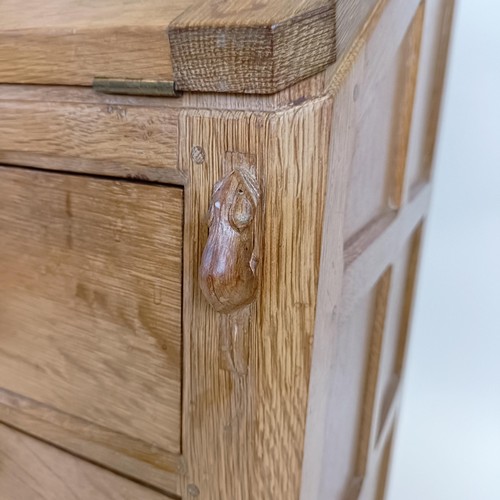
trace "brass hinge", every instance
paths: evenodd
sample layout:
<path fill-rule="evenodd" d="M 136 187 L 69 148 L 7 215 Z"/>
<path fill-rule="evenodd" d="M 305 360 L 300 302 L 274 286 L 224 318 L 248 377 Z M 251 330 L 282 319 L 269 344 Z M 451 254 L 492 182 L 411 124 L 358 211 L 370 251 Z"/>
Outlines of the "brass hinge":
<path fill-rule="evenodd" d="M 140 79 L 121 79 L 102 77 L 94 77 L 92 86 L 95 91 L 110 94 L 120 94 L 142 96 L 171 97 L 177 97 L 181 95 L 181 92 L 177 91 L 174 81 L 164 81 Z"/>

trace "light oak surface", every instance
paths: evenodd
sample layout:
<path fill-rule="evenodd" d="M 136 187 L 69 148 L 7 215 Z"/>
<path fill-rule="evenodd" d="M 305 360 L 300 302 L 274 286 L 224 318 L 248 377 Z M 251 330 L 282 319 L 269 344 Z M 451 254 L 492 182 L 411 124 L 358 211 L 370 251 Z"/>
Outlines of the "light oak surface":
<path fill-rule="evenodd" d="M 180 452 L 181 356 L 181 280 L 182 190 L 176 189 L 0 167 L 0 273 L 2 288 L 0 324 L 0 378 L 3 390 L 20 395 L 0 407 L 0 415 L 18 411 L 54 423 L 73 419 L 72 429 L 77 432 L 79 427 L 92 440 L 106 446 L 106 429 L 115 433 L 113 449 L 141 457 L 147 462 L 162 450 L 172 453 Z M 30 433 L 46 435 L 45 425 L 27 422 Z M 91 444 L 88 451 L 80 447 L 79 452 L 94 459 Z M 10 423 L 25 428 L 20 417 Z M 132 447 L 133 439 L 146 444 Z M 58 439 L 52 432 L 50 439 L 59 444 Z"/>
<path fill-rule="evenodd" d="M 130 53 L 130 69 L 141 54 L 142 34 L 168 30 L 173 55 L 163 68 L 184 87 L 202 90 L 170 99 L 100 95 L 87 88 L 56 86 L 61 83 L 89 84 L 67 75 L 47 86 L 0 84 L 0 162 L 18 167 L 0 166 L 0 388 L 0 420 L 35 437 L 9 432 L 38 449 L 41 462 L 63 452 L 35 439 L 40 438 L 99 466 L 137 482 L 137 498 L 156 498 L 157 492 L 188 500 L 383 500 L 390 464 L 391 448 L 396 427 L 421 241 L 431 193 L 432 159 L 453 5 L 451 0 L 230 1 L 193 3 L 111 2 L 99 8 L 110 14 L 101 18 L 86 4 L 79 4 L 68 18 L 37 6 L 29 16 L 5 3 L 13 11 L 0 22 L 0 47 L 16 17 L 40 17 L 18 35 L 47 35 L 53 13 L 53 34 L 71 24 L 75 33 L 107 33 L 137 24 L 137 53 Z M 68 483 L 92 488 L 93 479 L 68 475 Z M 23 491 L 9 473 L 3 476 L 0 460 L 0 482 Z M 53 74 L 50 59 L 40 74 Z M 38 38 L 40 52 L 51 47 Z"/>
<path fill-rule="evenodd" d="M 146 106 L 114 104 L 98 98 L 90 102 L 79 102 L 78 98 L 65 96 L 66 102 L 62 102 L 59 93 L 52 97 L 50 92 L 40 92 L 37 96 L 16 88 L 10 92 L 6 89 L 0 93 L 0 161 L 16 164 L 63 170 L 70 170 L 107 175 L 117 175 L 182 183 L 183 176 L 176 166 L 177 126 L 178 110 Z"/>
<path fill-rule="evenodd" d="M 206 499 L 226 498 L 237 499 L 277 497 L 298 498 L 307 398 L 308 378 L 314 320 L 314 310 L 321 239 L 317 229 L 322 217 L 322 200 L 327 162 L 328 131 L 331 120 L 331 100 L 326 98 L 283 113 L 260 114 L 225 112 L 196 111 L 183 113 L 180 135 L 183 139 L 180 148 L 181 161 L 190 166 L 192 181 L 186 189 L 185 239 L 198 244 L 185 246 L 184 325 L 190 341 L 185 350 L 184 371 L 185 380 L 184 451 L 188 465 L 185 491 L 193 484 Z M 256 156 L 256 178 L 263 185 L 262 203 L 265 208 L 262 223 L 263 252 L 259 263 L 261 280 L 256 301 L 251 307 L 248 332 L 249 366 L 245 376 L 219 368 L 219 333 L 225 320 L 204 298 L 198 285 L 198 271 L 207 234 L 205 212 L 209 205 L 213 184 L 228 173 L 224 160 L 226 150 Z M 206 161 L 199 165 L 190 158 L 193 145 L 201 146 L 206 154 Z M 210 474 L 206 474 L 205 463 L 211 463 Z M 303 147 L 304 142 L 316 146 Z"/>
<path fill-rule="evenodd" d="M 166 500 L 172 498 L 151 490 L 146 489 L 140 485 L 95 465 L 79 459 L 40 441 L 0 424 L 0 500 Z"/>
<path fill-rule="evenodd" d="M 268 93 L 275 92 L 320 71 L 336 59 L 336 44 L 335 4 L 329 0 L 267 0 L 256 2 L 249 0 L 233 0 L 226 2 L 211 1 L 198 2 L 175 19 L 168 29 L 173 59 L 175 79 L 181 89 L 209 91 L 249 93 Z"/>
<path fill-rule="evenodd" d="M 0 4 L 0 81 L 11 83 L 29 83 L 71 85 L 91 85 L 94 76 L 162 79 L 173 80 L 172 65 L 166 30 L 168 24 L 190 4 L 187 0 L 141 0 L 137 1 L 117 0 L 102 2 L 94 0 L 83 2 L 76 0 L 52 0 L 44 2 L 29 0 L 21 5 L 15 0 L 6 0 Z"/>
<path fill-rule="evenodd" d="M 417 263 L 421 222 L 427 211 L 430 186 L 411 180 L 411 173 L 426 155 L 426 142 L 414 139 L 426 133 L 429 119 L 435 125 L 437 117 L 429 108 L 429 101 L 435 99 L 432 86 L 442 87 L 444 61 L 428 64 L 439 53 L 445 57 L 447 35 L 437 36 L 441 31 L 448 34 L 452 1 L 425 3 L 396 1 L 380 2 L 370 24 L 339 68 L 330 74 L 335 94 L 330 178 L 325 219 L 322 262 L 309 401 L 309 413 L 303 469 L 302 498 L 382 499 L 388 465 L 380 466 L 382 457 L 388 457 L 400 395 L 400 381 Z M 393 99 L 385 102 L 398 106 L 396 113 L 376 98 L 377 94 L 386 95 L 387 87 L 383 83 L 389 71 L 394 75 Z M 370 137 L 382 138 L 382 143 L 371 143 Z M 418 43 L 421 27 L 425 43 Z M 379 169 L 379 176 L 373 176 L 373 168 Z M 344 214 L 335 225 L 336 214 Z M 441 25 L 444 11 L 447 24 Z M 374 115 L 372 108 L 381 105 Z M 422 68 L 420 60 L 428 61 Z M 420 70 L 411 66 L 418 63 Z"/>
<path fill-rule="evenodd" d="M 251 0 L 207 1 L 114 0 L 106 2 L 80 2 L 76 0 L 52 0 L 42 3 L 30 0 L 20 9 L 17 1 L 9 0 L 0 4 L 0 82 L 90 86 L 94 77 L 124 78 L 175 81 L 180 90 L 249 93 L 273 93 L 319 72 L 345 53 L 362 28 L 376 0 L 268 0 L 256 2 Z"/>

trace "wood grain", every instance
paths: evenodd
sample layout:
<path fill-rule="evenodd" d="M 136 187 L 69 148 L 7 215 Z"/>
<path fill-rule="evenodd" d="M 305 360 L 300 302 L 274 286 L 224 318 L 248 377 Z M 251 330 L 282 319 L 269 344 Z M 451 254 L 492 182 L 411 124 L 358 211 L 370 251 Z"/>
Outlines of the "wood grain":
<path fill-rule="evenodd" d="M 358 235 L 372 223 L 398 206 L 406 162 L 406 156 L 413 105 L 413 97 L 418 65 L 418 52 L 422 21 L 421 9 L 415 12 L 415 2 L 398 8 L 394 1 L 382 15 L 375 30 L 358 56 L 357 65 L 364 64 L 363 75 L 353 86 L 353 97 L 356 101 L 357 144 L 354 153 L 347 190 L 347 201 L 344 239 L 348 241 Z M 397 15 L 397 25 L 391 27 Z"/>
<path fill-rule="evenodd" d="M 388 268 L 380 278 L 373 290 L 375 301 L 373 315 L 370 323 L 371 337 L 366 344 L 368 348 L 367 356 L 361 363 L 366 373 L 363 382 L 363 389 L 360 420 L 357 438 L 356 459 L 354 473 L 356 477 L 363 477 L 366 471 L 374 437 L 372 429 L 376 410 L 377 385 L 379 384 L 381 365 L 381 355 L 382 347 L 385 342 L 385 334 L 388 310 L 389 295 L 393 288 L 392 268 Z"/>
<path fill-rule="evenodd" d="M 446 62 L 452 25 L 455 2 L 451 0 L 444 0 L 440 2 L 427 2 L 423 31 L 427 34 L 423 39 L 418 84 L 415 103 L 415 111 L 408 154 L 408 173 L 405 188 L 405 195 L 409 197 L 411 192 L 420 183 L 431 179 L 434 152 L 439 123 L 442 96 L 446 73 Z"/>
<path fill-rule="evenodd" d="M 0 287 L 2 298 L 0 310 L 0 378 L 3 388 L 53 408 L 69 418 L 73 415 L 85 421 L 152 445 L 150 456 L 162 450 L 173 453 L 180 453 L 181 383 L 181 260 L 182 238 L 182 189 L 128 183 L 0 167 L 0 229 L 2 236 L 0 247 Z M 94 438 L 100 440 L 97 428 Z"/>
<path fill-rule="evenodd" d="M 390 292 L 381 280 L 427 211 L 430 189 L 424 188 L 404 201 L 398 214 L 391 206 L 389 182 L 398 183 L 398 165 L 410 133 L 409 117 L 403 134 L 398 128 L 400 117 L 395 110 L 383 129 L 385 160 L 369 154 L 374 148 L 369 138 L 378 132 L 380 114 L 393 107 L 413 105 L 412 90 L 422 17 L 418 1 L 379 1 L 374 16 L 334 74 L 324 73 L 327 98 L 310 99 L 273 113 L 249 112 L 186 111 L 180 119 L 181 162 L 189 167 L 189 182 L 186 188 L 186 239 L 197 243 L 185 248 L 184 319 L 190 341 L 186 347 L 184 369 L 189 384 L 186 388 L 183 439 L 187 468 L 183 492 L 204 499 L 293 498 L 314 498 L 341 498 L 355 481 L 358 493 L 363 489 L 363 470 L 369 478 L 388 439 L 398 403 L 397 389 L 379 434 L 374 427 L 379 410 L 380 366 L 388 361 L 382 358 Z M 208 206 L 213 182 L 227 174 L 223 160 L 228 151 L 255 155 L 257 171 L 265 189 L 262 276 L 255 305 L 249 311 L 249 371 L 243 376 L 220 369 L 218 343 L 224 320 L 208 307 L 193 284 L 198 280 L 197 268 L 207 236 L 202 207 Z M 339 316 L 356 317 L 355 306 L 366 299 L 367 341 L 372 338 L 372 321 L 379 325 L 373 346 L 358 345 L 359 352 L 371 353 L 371 369 L 363 373 L 370 357 L 351 358 L 339 342 Z M 353 439 L 346 445 L 354 452 L 351 467 L 330 437 L 344 435 L 354 416 Z M 345 227 L 366 202 L 373 208 L 348 239 Z M 381 163 L 377 179 L 383 190 L 370 193 L 373 161 L 352 162 L 356 155 Z M 353 378 L 346 375 L 344 359 L 352 362 L 349 373 L 361 373 L 358 399 L 351 402 Z M 316 311 L 315 350 L 311 365 L 309 305 Z M 351 194 L 347 184 L 353 175 L 360 177 L 365 188 Z M 330 489 L 343 470 L 347 474 L 339 492 Z M 359 134 L 370 106 L 376 106 L 364 134 Z M 374 289 L 384 290 L 376 316 L 370 314 L 377 301 Z M 305 192 L 316 193 L 309 208 L 301 204 Z M 360 329 L 354 324 L 352 334 L 343 336 L 356 344 Z M 190 154 L 194 147 L 205 152 L 200 164 Z M 320 276 L 316 274 L 320 247 L 323 252 Z M 306 419 L 302 417 L 306 400 L 308 429 L 303 442 Z M 385 95 L 376 111 L 378 93 Z M 344 412 L 349 400 L 354 413 Z M 330 113 L 330 93 L 333 99 L 333 117 Z M 200 450 L 206 450 L 209 456 L 200 458 Z M 387 94 L 386 79 L 393 81 Z M 301 482 L 295 480 L 299 470 L 302 474 Z M 317 229 L 324 220 L 323 234 Z M 328 204 L 323 220 L 323 203 Z M 332 175 L 327 187 L 326 174 Z M 350 206 L 346 196 L 353 196 Z"/>
<path fill-rule="evenodd" d="M 184 184 L 186 180 L 183 163 L 177 164 L 177 121 L 179 108 L 194 108 L 241 109 L 260 111 L 278 111 L 290 108 L 331 91 L 331 85 L 345 74 L 346 61 L 355 59 L 379 20 L 383 21 L 387 33 L 399 30 L 404 23 L 400 21 L 403 11 L 391 8 L 392 15 L 381 18 L 386 2 L 379 2 L 373 12 L 369 2 L 338 3 L 339 33 L 348 33 L 347 26 L 351 26 L 350 36 L 342 40 L 344 53 L 338 62 L 319 75 L 271 96 L 263 96 L 220 94 L 186 94 L 180 99 L 163 99 L 97 95 L 89 89 L 4 85 L 0 87 L 0 162 L 123 177 L 139 177 L 154 181 Z M 442 5 L 434 0 L 426 2 L 423 45 L 415 108 L 416 115 L 410 128 L 412 136 L 408 146 L 409 160 L 405 186 L 401 187 L 401 177 L 389 187 L 398 196 L 407 196 L 409 189 L 428 176 L 438 118 L 438 104 L 443 84 L 445 60 L 454 3 L 447 0 Z M 403 58 L 416 52 L 411 47 L 415 45 L 410 37 L 403 47 L 400 64 L 403 76 L 407 61 Z M 404 157 L 405 134 L 393 145 L 400 158 Z M 368 15 L 370 20 L 354 43 L 353 38 Z M 371 56 L 373 70 L 384 53 Z M 20 127 L 25 131 L 22 135 L 14 132 Z M 403 102 L 409 99 L 398 91 Z M 410 84 L 406 95 L 411 96 L 412 89 Z M 428 95 L 434 95 L 432 102 L 426 100 Z M 426 160 L 421 162 L 420 154 L 425 154 Z M 146 120 L 149 113 L 154 117 L 151 121 Z M 388 143 L 381 141 L 378 147 Z M 365 182 L 370 190 L 371 184 Z"/>
<path fill-rule="evenodd" d="M 294 1 L 288 0 L 270 1 L 234 0 L 223 2 L 212 1 L 195 3 L 170 24 L 169 31 L 175 79 L 181 89 L 206 91 L 249 93 L 269 93 L 276 92 L 319 72 L 347 52 L 355 38 L 361 31 L 377 0 L 306 0 Z"/>
<path fill-rule="evenodd" d="M 261 224 L 262 216 L 261 191 L 256 173 L 255 156 L 238 153 L 228 152 L 224 160 L 229 173 L 215 184 L 207 216 L 209 235 L 202 255 L 199 276 L 199 285 L 206 299 L 216 310 L 226 316 L 221 324 L 220 341 L 220 366 L 236 374 L 246 375 L 248 367 L 248 331 L 250 315 L 250 304 L 255 301 L 259 280 L 259 263 L 261 251 Z"/>
<path fill-rule="evenodd" d="M 142 0 L 138 2 L 115 0 L 104 4 L 95 2 L 83 3 L 76 0 L 51 0 L 42 7 L 35 0 L 28 0 L 20 10 L 15 0 L 6 0 L 0 7 L 0 82 L 75 85 L 90 85 L 94 76 L 121 78 L 176 80 L 179 88 L 192 91 L 232 92 L 257 94 L 276 92 L 321 71 L 336 59 L 337 53 L 344 54 L 362 27 L 376 0 L 277 0 L 188 1 Z"/>
<path fill-rule="evenodd" d="M 182 14 L 176 0 L 179 15 L 169 31 L 182 58 L 173 55 L 187 87 L 201 85 L 207 94 L 186 93 L 177 100 L 97 95 L 88 89 L 3 85 L 0 89 L 0 107 L 9 121 L 0 124 L 0 160 L 44 168 L 121 176 L 144 176 L 149 180 L 182 184 L 181 189 L 10 169 L 0 188 L 0 227 L 9 237 L 0 243 L 2 281 L 0 319 L 11 329 L 27 326 L 1 343 L 0 374 L 11 390 L 0 390 L 0 419 L 93 461 L 186 499 L 212 500 L 381 499 L 401 392 L 405 348 L 421 228 L 430 198 L 429 168 L 440 93 L 452 2 L 443 0 L 338 0 L 264 1 L 236 0 L 188 4 Z M 206 217 L 215 183 L 235 169 L 229 158 L 247 158 L 259 182 L 261 210 L 258 280 L 244 315 L 232 323 L 208 303 L 199 286 L 203 251 L 210 237 Z M 149 279 L 168 282 L 167 304 L 154 304 L 147 329 L 140 321 L 139 305 L 155 303 L 155 289 L 148 288 Z M 82 275 L 113 295 L 104 309 L 94 287 L 77 298 L 71 280 Z M 95 32 L 130 28 L 139 14 L 95 19 Z M 153 2 L 147 2 L 139 32 L 158 29 Z M 337 51 L 338 60 L 308 80 L 298 82 L 309 70 Z M 222 92 L 271 92 L 290 84 L 276 95 L 236 95 Z M 60 355 L 85 351 L 61 369 Z M 78 193 L 68 217 L 63 194 Z M 69 18 L 77 34 L 87 22 Z M 131 359 L 123 351 L 124 341 L 133 344 Z M 128 214 L 124 228 L 114 222 L 123 218 L 120 207 Z M 19 381 L 12 372 L 19 368 L 28 375 Z M 39 346 L 36 362 L 25 353 Z M 64 22 L 54 21 L 54 34 L 64 28 Z M 107 376 L 98 390 L 95 374 Z M 61 332 L 48 323 L 56 318 Z M 111 239 L 122 239 L 117 251 Z M 133 290 L 124 296 L 114 288 Z M 22 201 L 7 207 L 14 196 Z M 45 29 L 26 25 L 31 32 Z"/>
<path fill-rule="evenodd" d="M 84 457 L 94 463 L 167 492 L 179 493 L 179 475 L 183 475 L 183 465 L 182 458 L 179 454 L 167 452 L 148 443 L 108 428 L 102 427 L 96 424 L 2 389 L 0 389 L 0 420 L 13 427 L 25 430 L 35 437 L 51 443 L 80 457 Z"/>
<path fill-rule="evenodd" d="M 199 2 L 188 9 L 171 23 L 168 30 L 173 60 L 175 80 L 180 89 L 203 91 L 250 93 L 271 93 L 282 89 L 295 82 L 317 73 L 335 60 L 335 12 L 333 2 L 326 0 L 272 1 L 232 0 L 227 2 Z"/>
<path fill-rule="evenodd" d="M 94 76 L 103 76 L 119 78 L 143 78 L 172 80 L 172 65 L 168 41 L 165 31 L 170 22 L 188 6 L 186 0 L 142 0 L 134 3 L 123 0 L 81 2 L 77 0 L 51 0 L 42 4 L 34 0 L 24 2 L 21 9 L 16 0 L 5 0 L 0 5 L 0 81 L 10 83 L 26 83 L 72 85 L 91 85 Z"/>
<path fill-rule="evenodd" d="M 344 56 L 351 48 L 354 41 L 363 29 L 373 10 L 377 4 L 379 0 L 335 0 L 336 5 L 337 29 L 337 49 L 339 58 Z"/>
<path fill-rule="evenodd" d="M 321 86 L 314 83 L 313 91 L 300 86 L 274 96 L 237 96 L 230 94 L 186 94 L 180 99 L 170 99 L 100 95 L 86 88 L 24 85 L 0 85 L 0 162 L 16 165 L 37 167 L 52 170 L 87 173 L 125 178 L 136 178 L 159 182 L 184 185 L 187 181 L 186 165 L 177 160 L 178 131 L 177 126 L 180 109 L 233 109 L 275 112 L 285 110 L 303 103 L 306 95 L 312 97 L 321 92 Z M 16 133 L 21 128 L 24 134 Z"/>
<path fill-rule="evenodd" d="M 165 500 L 169 497 L 151 490 L 90 463 L 86 462 L 17 431 L 0 424 L 0 500 L 138 500 Z"/>
<path fill-rule="evenodd" d="M 182 183 L 185 177 L 177 168 L 177 110 L 143 106 L 113 104 L 104 102 L 79 102 L 75 99 L 66 98 L 67 102 L 53 98 L 47 93 L 40 92 L 35 99 L 26 99 L 21 90 L 13 96 L 4 95 L 0 99 L 0 161 L 61 170 L 68 170 L 107 175 L 119 175 L 123 177 L 136 177 Z"/>
<path fill-rule="evenodd" d="M 406 170 L 409 142 L 418 72 L 423 28 L 424 10 L 424 3 L 421 3 L 418 8 L 405 35 L 400 51 L 399 102 L 395 107 L 398 111 L 398 116 L 395 121 L 395 137 L 392 147 L 392 154 L 394 165 L 394 173 L 390 184 L 389 205 L 393 208 L 401 207 L 405 190 Z"/>
<path fill-rule="evenodd" d="M 449 9 L 448 0 L 427 1 L 425 12 L 419 2 L 391 0 L 378 3 L 366 27 L 339 65 L 325 72 L 324 83 L 333 95 L 333 128 L 327 189 L 320 276 L 302 479 L 301 498 L 375 499 L 378 479 L 377 471 L 391 434 L 400 396 L 398 379 L 393 388 L 391 372 L 401 369 L 402 336 L 407 328 L 407 287 L 413 287 L 414 263 L 405 271 L 405 253 L 416 229 L 428 211 L 430 188 L 420 183 L 408 188 L 409 162 L 414 163 L 426 145 L 416 139 L 415 130 L 423 131 L 422 112 L 434 98 L 429 86 L 428 64 L 434 57 L 441 9 Z M 374 322 L 382 326 L 376 350 L 367 348 L 366 325 L 361 318 L 369 318 L 384 276 L 395 264 L 384 313 Z M 360 398 L 359 372 L 370 366 L 376 367 Z M 426 65 L 421 72 L 416 69 L 419 48 Z M 401 194 L 399 207 L 391 193 L 391 185 L 398 188 Z M 387 401 L 384 408 L 380 394 L 385 391 Z M 394 83 L 389 94 L 387 82 L 387 78 Z M 382 137 L 382 145 L 370 140 Z M 360 427 L 353 427 L 353 421 L 360 421 Z M 413 252 L 418 252 L 418 237 Z M 401 304 L 405 303 L 401 322 Z M 420 44 L 421 30 L 424 42 Z"/>
<path fill-rule="evenodd" d="M 181 159 L 190 169 L 190 182 L 186 188 L 185 239 L 197 244 L 185 246 L 184 323 L 189 341 L 185 351 L 184 370 L 186 383 L 183 446 L 187 464 L 184 492 L 197 492 L 200 498 L 241 500 L 270 498 L 298 498 L 306 412 L 307 392 L 321 234 L 316 230 L 322 215 L 331 103 L 329 99 L 322 99 L 283 113 L 187 112 L 181 118 Z M 251 305 L 249 325 L 249 367 L 245 377 L 219 368 L 219 334 L 223 318 L 205 301 L 198 286 L 198 267 L 207 237 L 205 211 L 209 204 L 213 183 L 226 175 L 224 159 L 227 151 L 255 156 L 257 173 L 263 188 L 263 252 L 260 263 L 262 275 L 255 304 Z M 191 158 L 192 146 L 200 146 L 205 152 L 205 163 L 197 164 Z"/>
<path fill-rule="evenodd" d="M 394 396 L 400 384 L 409 330 L 409 320 L 413 304 L 413 296 L 416 272 L 421 243 L 421 236 L 422 226 L 420 225 L 413 232 L 393 264 L 394 277 L 390 300 L 391 306 L 388 313 L 382 357 L 383 361 L 378 379 L 378 393 L 376 397 L 377 413 L 374 417 L 373 428 L 372 432 L 378 436 L 384 427 L 387 416 L 393 403 Z"/>

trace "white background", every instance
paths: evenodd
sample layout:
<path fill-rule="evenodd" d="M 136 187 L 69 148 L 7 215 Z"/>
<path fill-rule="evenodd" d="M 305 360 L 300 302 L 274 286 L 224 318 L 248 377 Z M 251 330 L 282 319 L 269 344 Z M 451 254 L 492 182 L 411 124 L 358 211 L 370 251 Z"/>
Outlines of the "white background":
<path fill-rule="evenodd" d="M 435 165 L 435 184 L 430 216 L 426 229 L 412 332 L 408 355 L 403 402 L 394 450 L 388 500 L 500 500 L 500 2 L 496 0 L 461 0 L 457 4 L 439 141 Z"/>

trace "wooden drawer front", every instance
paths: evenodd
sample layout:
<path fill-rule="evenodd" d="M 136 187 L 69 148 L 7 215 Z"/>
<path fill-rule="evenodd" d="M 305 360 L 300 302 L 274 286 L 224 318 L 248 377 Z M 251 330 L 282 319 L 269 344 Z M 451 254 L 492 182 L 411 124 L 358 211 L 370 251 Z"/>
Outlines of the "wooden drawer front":
<path fill-rule="evenodd" d="M 78 437 L 86 431 L 89 444 L 80 445 L 77 452 L 95 459 L 90 442 L 126 453 L 142 450 L 142 455 L 180 452 L 181 380 L 181 302 L 182 190 L 177 188 L 0 167 L 0 387 L 0 419 L 19 427 L 29 426 L 29 431 L 64 446 L 72 446 L 74 440 L 58 441 L 69 428 Z M 61 435 L 56 431 L 48 435 L 43 420 L 61 427 Z M 107 462 L 101 450 L 98 460 Z M 24 418 L 28 411 L 32 420 Z"/>
<path fill-rule="evenodd" d="M 0 163 L 56 170 L 79 172 L 102 175 L 120 176 L 179 184 L 183 184 L 185 176 L 177 167 L 177 132 L 178 110 L 176 101 L 143 98 L 130 101 L 129 97 L 101 95 L 80 89 L 61 89 L 49 87 L 43 87 L 3 85 L 0 89 Z"/>
<path fill-rule="evenodd" d="M 0 424 L 0 500 L 67 500 L 71 499 L 114 500 L 166 500 L 170 498 L 110 472 L 93 464 L 84 461 L 22 433 Z"/>

